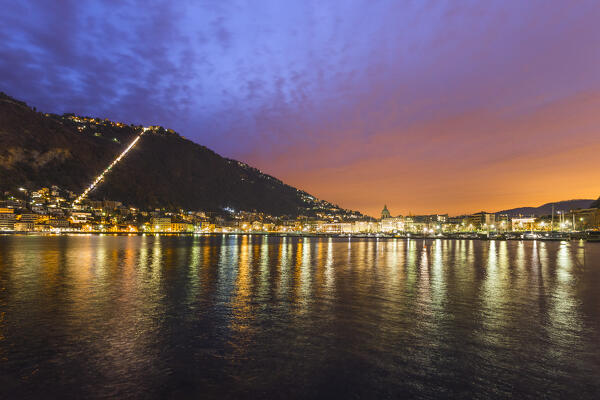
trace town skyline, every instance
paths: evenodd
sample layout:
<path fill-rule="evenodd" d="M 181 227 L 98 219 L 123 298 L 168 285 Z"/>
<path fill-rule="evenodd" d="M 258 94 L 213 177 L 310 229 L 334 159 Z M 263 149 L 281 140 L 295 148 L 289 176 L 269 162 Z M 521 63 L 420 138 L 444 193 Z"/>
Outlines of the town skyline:
<path fill-rule="evenodd" d="M 476 238 L 515 239 L 564 239 L 564 233 L 589 240 L 588 235 L 600 228 L 600 201 L 576 201 L 553 203 L 534 209 L 517 209 L 493 213 L 484 211 L 452 217 L 446 213 L 438 213 L 422 215 L 393 215 L 385 204 L 379 215 L 375 217 L 360 214 L 354 211 L 335 208 L 324 202 L 306 214 L 276 216 L 260 211 L 237 210 L 227 207 L 217 211 L 138 207 L 133 204 L 125 204 L 117 200 L 98 200 L 87 197 L 117 162 L 113 162 L 81 195 L 54 185 L 36 190 L 19 187 L 14 196 L 7 190 L 0 198 L 0 233 L 12 233 L 71 234 L 75 233 L 152 234 L 244 234 L 321 235 L 364 236 L 381 235 L 398 238 L 427 237 L 454 239 Z M 144 128 L 139 137 L 151 129 Z M 117 161 L 125 155 L 120 154 Z"/>
<path fill-rule="evenodd" d="M 430 209 L 421 209 L 421 212 L 415 212 L 405 207 L 399 206 L 393 199 L 390 201 L 384 201 L 384 207 L 390 204 L 390 208 L 400 211 L 394 212 L 393 216 L 432 215 L 438 214 L 456 216 L 463 216 L 472 214 L 476 212 L 481 212 L 498 213 L 515 208 L 531 208 L 540 207 L 552 203 L 570 202 L 575 201 L 588 200 L 591 202 L 597 198 L 593 194 L 585 198 L 581 197 L 577 198 L 575 197 L 558 200 L 553 200 L 542 203 L 535 204 L 524 201 L 512 207 L 506 207 L 494 209 L 490 209 L 483 206 L 475 209 L 451 212 L 447 212 L 447 207 L 433 203 Z M 94 173 L 94 179 L 87 188 L 83 188 L 79 196 L 74 202 L 77 203 L 99 184 L 104 179 L 104 175 L 110 171 L 135 145 L 141 137 L 145 131 L 162 131 L 177 134 L 177 132 L 159 125 L 149 126 L 129 124 L 137 133 L 133 141 L 126 146 L 121 153 L 115 154 L 116 158 L 101 171 L 97 171 L 99 174 Z M 77 129 L 81 132 L 92 127 L 97 127 L 105 125 L 121 128 L 127 127 L 126 123 L 119 121 L 112 121 L 108 119 L 102 119 L 92 116 L 78 116 L 72 113 L 67 113 L 62 116 L 45 113 L 46 117 L 56 118 L 78 125 Z M 355 210 L 367 216 L 377 218 L 379 211 L 371 213 L 356 208 Z M 3 96 L 10 102 L 18 100 L 4 94 Z M 344 207 L 344 202 L 341 202 L 341 207 L 349 210 L 353 209 L 349 207 Z M 52 186 L 57 182 L 47 182 L 47 186 Z M 27 189 L 35 190 L 39 189 L 34 187 Z M 28 108 L 32 106 L 21 103 Z M 38 109 L 34 107 L 30 110 L 34 111 Z M 303 188 L 297 188 L 296 189 L 303 190 Z"/>

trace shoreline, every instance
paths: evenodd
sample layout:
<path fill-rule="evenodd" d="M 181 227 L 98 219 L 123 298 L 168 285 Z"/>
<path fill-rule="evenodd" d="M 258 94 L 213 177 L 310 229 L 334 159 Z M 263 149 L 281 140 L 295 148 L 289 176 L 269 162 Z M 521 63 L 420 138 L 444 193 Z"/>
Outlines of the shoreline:
<path fill-rule="evenodd" d="M 600 242 L 600 235 L 596 236 L 590 237 L 582 233 L 566 233 L 560 236 L 544 237 L 527 237 L 526 233 L 509 232 L 508 236 L 504 234 L 490 237 L 485 234 L 470 233 L 432 236 L 413 234 L 392 235 L 382 234 L 348 234 L 326 233 L 291 233 L 269 232 L 154 232 L 150 233 L 146 232 L 39 232 L 17 231 L 2 231 L 0 236 L 117 236 L 239 236 L 265 236 L 299 238 L 325 238 L 348 239 L 363 239 L 388 240 L 392 239 L 411 240 L 473 240 L 488 241 L 492 240 L 505 241 L 569 241 L 580 240 L 588 242 Z"/>

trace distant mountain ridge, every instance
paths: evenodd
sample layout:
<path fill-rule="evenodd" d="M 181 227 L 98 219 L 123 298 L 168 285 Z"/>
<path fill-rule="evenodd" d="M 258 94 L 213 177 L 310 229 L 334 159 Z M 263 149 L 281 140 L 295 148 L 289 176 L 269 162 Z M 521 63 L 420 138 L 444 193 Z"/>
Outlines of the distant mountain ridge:
<path fill-rule="evenodd" d="M 583 209 L 587 208 L 598 207 L 598 205 L 593 205 L 599 202 L 592 199 L 572 199 L 574 200 L 569 200 L 547 203 L 537 207 L 522 207 L 499 211 L 495 214 L 507 214 L 510 216 L 536 216 L 551 215 L 553 206 L 555 212 L 559 211 L 566 212 L 576 209 Z"/>
<path fill-rule="evenodd" d="M 171 130 L 160 127 L 152 127 L 122 161 L 116 165 L 89 197 L 93 199 L 108 199 L 121 201 L 128 205 L 146 208 L 161 208 L 218 211 L 228 208 L 239 210 L 262 212 L 273 215 L 314 215 L 325 214 L 363 216 L 358 212 L 346 210 L 291 186 L 244 163 L 222 157 L 210 149 L 188 140 Z M 32 189 L 54 185 L 80 194 L 141 131 L 142 127 L 69 114 L 59 115 L 37 112 L 25 103 L 0 92 L 0 191 L 13 191 L 22 186 Z"/>

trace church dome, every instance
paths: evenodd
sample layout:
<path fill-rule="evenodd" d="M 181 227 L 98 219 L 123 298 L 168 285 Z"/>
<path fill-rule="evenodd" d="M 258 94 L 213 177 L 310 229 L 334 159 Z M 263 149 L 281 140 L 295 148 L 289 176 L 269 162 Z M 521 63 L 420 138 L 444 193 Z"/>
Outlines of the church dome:
<path fill-rule="evenodd" d="M 387 210 L 387 205 L 384 205 L 384 207 L 381 213 L 381 219 L 390 218 L 391 218 L 391 215 L 388 209 Z"/>

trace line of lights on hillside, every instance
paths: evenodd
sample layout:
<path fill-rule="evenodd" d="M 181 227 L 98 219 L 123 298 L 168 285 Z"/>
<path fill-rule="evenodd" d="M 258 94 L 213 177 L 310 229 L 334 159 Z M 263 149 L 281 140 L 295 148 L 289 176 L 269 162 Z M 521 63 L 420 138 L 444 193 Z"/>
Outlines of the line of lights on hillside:
<path fill-rule="evenodd" d="M 74 202 L 73 205 L 79 204 L 89 193 L 91 191 L 102 181 L 104 177 L 130 150 L 134 147 L 141 137 L 149 128 L 144 127 L 141 132 L 129 145 L 104 171 L 96 177 L 96 178 L 84 191 Z"/>

